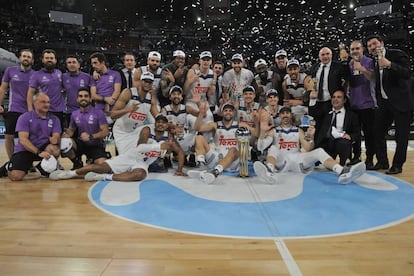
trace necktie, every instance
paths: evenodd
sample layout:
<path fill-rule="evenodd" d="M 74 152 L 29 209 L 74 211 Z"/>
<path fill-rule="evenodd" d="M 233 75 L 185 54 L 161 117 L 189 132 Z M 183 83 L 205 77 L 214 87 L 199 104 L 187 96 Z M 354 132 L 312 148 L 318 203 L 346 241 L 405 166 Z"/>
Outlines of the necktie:
<path fill-rule="evenodd" d="M 318 100 L 322 100 L 323 98 L 323 93 L 324 95 L 323 88 L 324 78 L 326 65 L 323 65 L 319 80 L 318 91 Z"/>
<path fill-rule="evenodd" d="M 219 91 L 220 93 L 219 82 L 217 78 L 216 83 L 215 89 L 216 99 L 216 103 L 214 104 L 219 105 L 219 96 L 220 98 Z"/>
<path fill-rule="evenodd" d="M 132 73 L 129 69 L 128 71 L 128 88 L 131 88 L 132 86 Z"/>

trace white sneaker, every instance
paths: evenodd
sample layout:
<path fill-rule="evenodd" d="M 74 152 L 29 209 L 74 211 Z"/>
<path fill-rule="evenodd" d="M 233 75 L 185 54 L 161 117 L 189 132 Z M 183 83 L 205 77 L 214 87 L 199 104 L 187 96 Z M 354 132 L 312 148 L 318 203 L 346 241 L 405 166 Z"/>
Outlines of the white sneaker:
<path fill-rule="evenodd" d="M 68 170 L 57 170 L 55 171 L 54 171 L 49 174 L 49 178 L 53 180 L 66 179 L 70 179 L 75 177 L 76 176 L 72 174 L 74 173 Z"/>
<path fill-rule="evenodd" d="M 273 177 L 273 173 L 271 173 L 266 165 L 259 161 L 256 161 L 253 165 L 254 171 L 258 177 L 265 181 L 265 182 L 270 184 L 274 184 L 276 183 L 276 179 Z"/>
<path fill-rule="evenodd" d="M 339 175 L 338 179 L 338 183 L 341 184 L 346 184 L 350 183 L 360 176 L 366 172 L 366 168 L 365 163 L 361 162 L 349 167 L 344 167 L 344 168 L 343 172 Z"/>
<path fill-rule="evenodd" d="M 203 171 L 193 170 L 189 170 L 187 173 L 190 178 L 194 178 L 198 179 L 203 182 L 209 184 L 213 183 L 217 178 L 218 173 L 215 173 L 214 170 L 208 170 L 210 171 L 205 170 Z"/>
<path fill-rule="evenodd" d="M 96 181 L 105 180 L 105 174 L 101 174 L 93 172 L 88 172 L 84 177 L 85 180 L 88 181 Z"/>

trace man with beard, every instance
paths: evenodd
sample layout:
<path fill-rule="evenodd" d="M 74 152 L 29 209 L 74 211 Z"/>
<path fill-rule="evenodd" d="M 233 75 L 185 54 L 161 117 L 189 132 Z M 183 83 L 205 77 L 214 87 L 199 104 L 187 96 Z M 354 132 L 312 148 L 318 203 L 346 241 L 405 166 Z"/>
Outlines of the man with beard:
<path fill-rule="evenodd" d="M 104 54 L 99 52 L 94 52 L 90 57 L 92 66 L 95 71 L 100 75 L 98 79 L 92 81 L 91 90 L 92 99 L 95 101 L 95 108 L 98 108 L 104 111 L 107 117 L 108 125 L 112 123 L 110 116 L 110 112 L 113 106 L 117 100 L 120 94 L 121 90 L 121 77 L 119 72 L 112 70 L 107 67 L 107 62 L 106 58 Z"/>
<path fill-rule="evenodd" d="M 66 95 L 65 108 L 64 112 L 65 120 L 64 129 L 68 127 L 70 119 L 71 113 L 78 109 L 79 109 L 78 94 L 79 89 L 84 88 L 88 88 L 91 84 L 91 77 L 90 75 L 80 71 L 80 64 L 76 55 L 68 55 L 66 59 L 67 72 L 62 75 L 62 82 L 64 90 Z"/>
<path fill-rule="evenodd" d="M 277 82 L 277 75 L 273 73 L 273 71 L 268 70 L 267 62 L 263 59 L 259 59 L 255 62 L 254 66 L 257 74 L 255 75 L 256 85 L 257 83 L 256 100 L 260 103 L 261 107 L 266 105 L 266 91 L 276 88 Z"/>
<path fill-rule="evenodd" d="M 51 49 L 45 49 L 42 53 L 42 60 L 43 68 L 38 71 L 34 72 L 29 82 L 29 88 L 27 92 L 27 106 L 29 111 L 33 111 L 33 96 L 36 91 L 45 93 L 49 96 L 50 102 L 50 108 L 49 112 L 53 114 L 58 117 L 61 123 L 62 130 L 64 125 L 64 120 L 63 111 L 65 106 L 64 102 L 62 80 L 62 72 L 58 69 L 56 69 L 57 60 L 55 51 Z"/>
<path fill-rule="evenodd" d="M 237 100 L 238 101 L 243 94 L 243 90 L 247 85 L 251 85 L 256 86 L 254 80 L 254 76 L 252 72 L 244 67 L 244 60 L 242 54 L 234 54 L 231 59 L 231 64 L 232 68 L 224 73 L 222 82 L 223 86 L 223 93 L 227 93 L 231 97 L 233 101 Z"/>
<path fill-rule="evenodd" d="M 108 126 L 105 116 L 102 110 L 93 108 L 91 105 L 91 94 L 89 87 L 79 88 L 77 99 L 80 108 L 72 112 L 69 125 L 66 131 L 62 134 L 61 149 L 61 153 L 62 157 L 68 157 L 73 163 L 72 171 L 83 166 L 82 155 L 85 154 L 88 160 L 92 160 L 96 164 L 102 164 L 108 156 L 105 150 L 105 144 L 103 140 L 109 133 Z M 77 137 L 73 136 L 77 133 Z"/>
<path fill-rule="evenodd" d="M 59 170 L 50 174 L 50 179 L 67 179 L 80 177 L 84 176 L 84 179 L 88 181 L 112 180 L 117 181 L 141 181 L 147 177 L 149 165 L 154 162 L 166 152 L 171 151 L 177 153 L 178 165 L 174 175 L 179 176 L 187 176 L 182 170 L 184 163 L 184 154 L 182 150 L 175 140 L 172 134 L 167 131 L 168 127 L 168 120 L 164 115 L 160 114 L 155 118 L 155 127 L 145 126 L 139 136 L 138 145 L 129 149 L 128 151 L 113 158 L 106 160 L 100 164 L 91 164 L 73 171 L 63 171 Z"/>
<path fill-rule="evenodd" d="M 59 119 L 48 111 L 51 104 L 48 95 L 43 92 L 39 92 L 33 96 L 32 102 L 34 109 L 24 113 L 17 119 L 16 130 L 18 133 L 18 142 L 15 147 L 14 152 L 9 162 L 8 162 L 0 168 L 0 176 L 4 176 L 8 175 L 9 179 L 13 181 L 19 181 L 23 180 L 34 161 L 40 161 L 36 167 L 43 176 L 47 176 L 52 171 L 57 169 L 58 164 L 56 159 L 60 156 L 60 151 L 59 147 L 61 130 Z"/>
<path fill-rule="evenodd" d="M 163 95 L 158 95 L 158 100 L 161 107 L 166 106 L 169 102 L 169 94 L 168 96 L 169 91 L 172 86 L 177 85 L 183 88 L 186 79 L 188 70 L 185 66 L 185 58 L 186 56 L 184 52 L 180 50 L 173 51 L 173 58 L 172 62 L 168 64 L 163 67 L 161 76 L 160 87 Z"/>
<path fill-rule="evenodd" d="M 116 148 L 119 154 L 125 153 L 137 145 L 137 136 L 138 138 L 143 125 L 154 123 L 154 115 L 159 112 L 153 108 L 153 113 L 151 110 L 154 105 L 150 102 L 154 100 L 151 93 L 154 76 L 151 72 L 144 72 L 141 76 L 141 86 L 129 88 L 123 90 L 111 113 L 111 119 L 116 120 L 113 126 L 113 132 Z"/>
<path fill-rule="evenodd" d="M 304 87 L 304 81 L 306 77 L 306 73 L 300 73 L 300 65 L 298 60 L 293 58 L 288 61 L 287 66 L 287 74 L 282 84 L 284 97 L 284 106 L 290 106 L 295 117 L 296 122 L 300 122 L 304 115 L 308 113 L 308 109 L 304 102 L 304 95 L 306 91 Z"/>
<path fill-rule="evenodd" d="M 235 108 L 233 104 L 229 103 L 224 104 L 221 109 L 222 117 L 222 121 L 214 122 L 207 124 L 202 124 L 202 120 L 206 113 L 209 107 L 207 103 L 205 103 L 200 106 L 200 112 L 195 124 L 196 130 L 200 132 L 213 131 L 215 134 L 213 139 L 215 145 L 213 150 L 204 138 L 204 141 L 197 139 L 195 146 L 196 156 L 204 155 L 205 162 L 208 167 L 213 169 L 208 170 L 198 171 L 188 171 L 190 177 L 199 179 L 203 182 L 209 184 L 213 183 L 224 170 L 231 171 L 237 171 L 239 168 L 239 153 L 235 133 L 239 126 L 235 114 Z"/>
<path fill-rule="evenodd" d="M 0 89 L 0 113 L 2 113 L 5 121 L 5 146 L 8 157 L 10 158 L 13 153 L 15 144 L 14 139 L 17 133 L 16 133 L 15 129 L 18 117 L 22 114 L 27 111 L 27 93 L 29 86 L 29 82 L 31 75 L 35 72 L 32 70 L 33 60 L 33 52 L 29 49 L 22 49 L 19 56 L 20 65 L 6 68 L 5 72 L 4 72 Z M 7 90 L 9 87 L 9 104 L 7 113 L 3 113 L 6 111 L 2 104 Z"/>
<path fill-rule="evenodd" d="M 283 93 L 282 83 L 284 79 L 287 72 L 286 68 L 288 59 L 287 57 L 287 53 L 285 50 L 281 49 L 282 50 L 278 50 L 275 54 L 275 63 L 270 69 L 276 74 L 277 84 L 277 90 L 279 93 L 279 105 L 283 105 L 284 96 Z"/>
<path fill-rule="evenodd" d="M 161 92 L 160 88 L 160 84 L 162 69 L 160 66 L 161 60 L 161 54 L 156 51 L 152 51 L 148 53 L 147 61 L 147 65 L 142 66 L 138 68 L 135 71 L 134 76 L 133 87 L 139 87 L 140 85 L 141 79 L 141 75 L 146 72 L 151 72 L 154 76 L 153 87 L 156 92 L 159 93 Z"/>
<path fill-rule="evenodd" d="M 170 90 L 170 104 L 165 106 L 161 109 L 161 113 L 167 117 L 169 124 L 171 132 L 175 134 L 175 138 L 183 150 L 185 154 L 189 154 L 195 142 L 195 131 L 188 131 L 188 125 L 187 120 L 188 116 L 185 105 L 181 104 L 182 99 L 183 99 L 182 95 L 183 91 L 180 86 L 173 86 Z"/>
<path fill-rule="evenodd" d="M 268 123 L 270 114 L 263 112 L 260 121 L 260 134 L 258 142 L 258 150 L 264 150 L 270 146 L 265 163 L 258 161 L 254 163 L 254 170 L 256 174 L 266 182 L 270 184 L 276 184 L 276 172 L 298 172 L 305 173 L 311 170 L 317 161 L 321 162 L 327 168 L 333 171 L 339 176 L 338 181 L 341 184 L 346 184 L 351 182 L 358 177 L 365 173 L 365 163 L 359 163 L 351 167 L 344 167 L 331 157 L 321 148 L 314 149 L 314 143 L 313 138 L 315 134 L 315 129 L 312 125 L 308 129 L 305 136 L 305 132 L 292 124 L 293 119 L 293 115 L 289 107 L 283 107 L 280 111 L 280 115 L 281 125 L 275 128 Z M 301 147 L 305 151 L 301 153 Z"/>

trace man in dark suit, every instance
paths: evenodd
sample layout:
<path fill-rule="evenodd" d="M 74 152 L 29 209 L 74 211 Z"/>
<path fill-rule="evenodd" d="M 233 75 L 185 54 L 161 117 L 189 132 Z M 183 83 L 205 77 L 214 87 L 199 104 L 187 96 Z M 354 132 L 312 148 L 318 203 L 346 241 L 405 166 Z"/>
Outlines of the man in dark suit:
<path fill-rule="evenodd" d="M 374 170 L 387 169 L 386 174 L 397 174 L 402 172 L 402 167 L 406 160 L 409 130 L 409 126 L 412 118 L 413 106 L 413 92 L 410 86 L 410 81 L 411 75 L 409 58 L 407 54 L 401 50 L 384 48 L 384 43 L 381 37 L 377 35 L 372 35 L 367 38 L 367 48 L 370 54 L 376 58 L 376 94 L 378 105 L 374 125 L 376 154 L 378 162 L 373 168 Z M 393 159 L 391 169 L 389 166 L 385 136 L 393 121 L 395 124 L 395 134 L 396 150 Z"/>
<path fill-rule="evenodd" d="M 126 53 L 123 58 L 123 62 L 124 66 L 120 71 L 122 81 L 121 86 L 121 90 L 122 92 L 125 88 L 129 88 L 133 87 L 133 79 L 136 68 L 136 64 L 135 57 L 132 53 Z"/>
<path fill-rule="evenodd" d="M 312 78 L 317 80 L 317 89 L 310 89 L 310 98 L 316 98 L 316 105 L 309 105 L 309 114 L 314 117 L 316 124 L 316 135 L 318 135 L 324 116 L 332 109 L 331 101 L 331 97 L 336 90 L 344 90 L 345 83 L 348 78 L 348 70 L 347 66 L 338 62 L 332 60 L 332 51 L 327 47 L 323 47 L 319 52 L 320 63 L 315 64 L 310 70 L 310 75 Z"/>
<path fill-rule="evenodd" d="M 356 114 L 344 106 L 347 100 L 344 90 L 336 90 L 331 97 L 332 110 L 326 113 L 322 124 L 321 125 L 319 134 L 316 137 L 316 141 L 315 143 L 316 147 L 322 147 L 334 160 L 339 154 L 340 161 L 340 165 L 344 166 L 347 159 L 351 156 L 352 144 L 360 139 L 360 126 L 358 118 Z"/>

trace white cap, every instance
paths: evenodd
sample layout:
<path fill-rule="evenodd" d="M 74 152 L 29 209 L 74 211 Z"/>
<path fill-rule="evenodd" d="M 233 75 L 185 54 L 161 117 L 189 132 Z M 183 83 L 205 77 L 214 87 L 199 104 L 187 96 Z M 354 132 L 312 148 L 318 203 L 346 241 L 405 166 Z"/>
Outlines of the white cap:
<path fill-rule="evenodd" d="M 173 57 L 182 56 L 180 57 L 185 57 L 186 56 L 184 52 L 180 50 L 177 50 L 173 52 Z"/>
<path fill-rule="evenodd" d="M 203 51 L 202 53 L 201 51 L 199 58 L 200 56 L 200 59 L 207 57 L 212 58 L 212 55 L 210 51 Z"/>
<path fill-rule="evenodd" d="M 60 147 L 62 153 L 67 153 L 71 150 L 72 146 L 72 139 L 70 138 L 61 138 Z"/>
<path fill-rule="evenodd" d="M 278 50 L 275 54 L 275 56 L 276 58 L 280 56 L 284 56 L 287 57 L 287 52 L 286 51 L 282 49 L 283 50 Z"/>
<path fill-rule="evenodd" d="M 234 54 L 231 59 L 233 61 L 234 60 L 238 60 L 243 61 L 244 60 L 242 54 Z"/>
<path fill-rule="evenodd" d="M 267 66 L 267 62 L 263 59 L 259 59 L 255 62 L 254 67 L 256 68 L 261 65 L 263 65 Z"/>
<path fill-rule="evenodd" d="M 45 172 L 50 173 L 56 170 L 57 170 L 58 163 L 55 157 L 53 156 L 52 156 L 48 159 L 43 158 L 41 162 L 41 167 Z"/>
<path fill-rule="evenodd" d="M 147 72 L 144 72 L 141 74 L 141 78 L 139 79 L 143 80 L 148 79 L 154 81 L 154 76 L 151 72 L 145 71 Z"/>
<path fill-rule="evenodd" d="M 161 54 L 159 52 L 155 51 L 152 51 L 148 53 L 148 59 L 151 58 L 152 58 L 156 59 L 161 60 Z"/>
<path fill-rule="evenodd" d="M 300 64 L 298 60 L 294 58 L 293 58 L 289 60 L 288 59 L 287 66 L 288 67 L 292 65 L 296 65 L 299 66 Z"/>
<path fill-rule="evenodd" d="M 175 85 L 171 87 L 169 91 L 169 95 L 170 95 L 174 92 L 176 91 L 180 92 L 181 95 L 183 92 L 182 88 L 180 86 L 176 85 Z"/>

